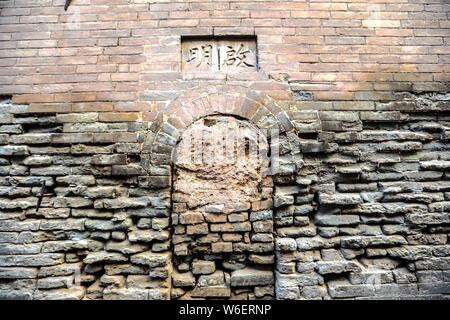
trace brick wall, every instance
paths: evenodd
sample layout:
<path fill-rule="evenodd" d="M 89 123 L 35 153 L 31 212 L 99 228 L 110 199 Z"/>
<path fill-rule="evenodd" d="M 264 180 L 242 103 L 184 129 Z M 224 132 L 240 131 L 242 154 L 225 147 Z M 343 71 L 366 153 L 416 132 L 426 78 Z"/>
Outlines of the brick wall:
<path fill-rule="evenodd" d="M 257 9 L 254 1 L 127 1 L 81 0 L 73 2 L 67 11 L 62 10 L 64 1 L 1 1 L 1 83 L 0 94 L 14 94 L 14 102 L 29 103 L 39 110 L 120 112 L 163 111 L 166 104 L 184 88 L 197 85 L 202 79 L 195 79 L 180 73 L 180 59 L 179 55 L 180 35 L 208 35 L 257 34 L 260 59 L 260 80 L 275 79 L 277 84 L 257 84 L 252 77 L 229 76 L 230 81 L 241 81 L 258 90 L 263 90 L 280 100 L 288 101 L 292 95 L 282 84 L 290 83 L 293 90 L 312 92 L 311 100 L 322 102 L 312 104 L 307 101 L 296 102 L 293 106 L 302 108 L 375 110 L 380 100 L 396 100 L 394 91 L 448 91 L 449 31 L 449 4 L 443 0 L 421 1 L 417 0 L 367 1 L 257 1 Z M 139 117 L 130 113 L 129 118 Z"/>
<path fill-rule="evenodd" d="M 242 290 L 235 298 L 271 298 L 274 292 L 277 299 L 384 298 L 448 298 L 450 292 L 449 267 L 450 147 L 449 63 L 450 59 L 450 6 L 445 0 L 315 1 L 251 1 L 73 0 L 66 12 L 63 0 L 1 0 L 0 5 L 0 156 L 0 297 L 28 299 L 72 298 L 77 299 L 160 299 L 183 296 L 183 289 L 172 290 L 172 182 L 171 154 L 183 131 L 201 117 L 221 113 L 249 120 L 260 128 L 281 127 L 282 171 L 274 176 L 273 217 L 275 241 L 274 288 L 258 288 L 258 275 L 242 272 L 257 287 L 253 292 Z M 181 72 L 181 36 L 257 36 L 258 72 Z M 41 193 L 45 193 L 37 213 L 35 208 Z"/>

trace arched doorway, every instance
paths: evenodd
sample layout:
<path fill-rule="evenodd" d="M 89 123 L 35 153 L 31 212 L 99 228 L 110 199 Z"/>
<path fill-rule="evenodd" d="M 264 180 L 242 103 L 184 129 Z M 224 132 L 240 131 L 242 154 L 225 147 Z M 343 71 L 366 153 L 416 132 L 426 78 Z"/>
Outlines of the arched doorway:
<path fill-rule="evenodd" d="M 196 298 L 253 299 L 274 297 L 274 277 L 273 273 L 274 255 L 273 217 L 272 206 L 272 178 L 268 175 L 269 161 L 268 155 L 269 145 L 263 132 L 250 122 L 232 116 L 214 115 L 201 118 L 190 125 L 183 133 L 175 149 L 173 164 L 172 220 L 173 228 L 172 238 L 173 252 L 172 299 Z"/>

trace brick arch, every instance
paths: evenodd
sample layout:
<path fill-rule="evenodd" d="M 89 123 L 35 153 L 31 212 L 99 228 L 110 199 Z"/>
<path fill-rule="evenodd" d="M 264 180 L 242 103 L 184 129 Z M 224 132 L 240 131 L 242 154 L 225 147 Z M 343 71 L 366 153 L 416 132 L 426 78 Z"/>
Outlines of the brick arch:
<path fill-rule="evenodd" d="M 163 153 L 167 155 L 172 154 L 175 146 L 186 128 L 199 119 L 211 115 L 226 115 L 235 116 L 249 121 L 261 129 L 266 129 L 277 128 L 282 132 L 287 132 L 295 130 L 295 128 L 289 117 L 288 112 L 281 107 L 270 97 L 260 92 L 241 86 L 224 84 L 226 85 L 214 85 L 199 87 L 189 91 L 176 99 L 170 103 L 165 111 L 157 117 L 151 128 L 151 135 L 148 142 L 148 153 Z"/>

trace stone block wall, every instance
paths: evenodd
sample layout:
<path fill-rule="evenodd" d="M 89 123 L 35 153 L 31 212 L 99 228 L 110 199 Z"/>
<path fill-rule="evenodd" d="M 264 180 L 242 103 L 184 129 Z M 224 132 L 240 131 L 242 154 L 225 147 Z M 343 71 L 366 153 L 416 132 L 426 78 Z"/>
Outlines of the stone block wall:
<path fill-rule="evenodd" d="M 410 113 L 396 112 L 317 112 L 317 118 L 323 130 L 328 126 L 328 120 L 333 118 L 333 132 L 319 132 L 317 140 L 299 139 L 305 162 L 296 175 L 297 193 L 289 196 L 288 205 L 277 207 L 274 221 L 277 232 L 277 267 L 276 271 L 277 297 L 281 299 L 336 299 L 345 298 L 368 299 L 433 299 L 448 298 L 449 286 L 448 256 L 449 222 L 448 200 L 450 183 L 448 165 L 448 106 L 441 113 L 419 112 Z M 434 103 L 430 103 L 425 109 L 432 110 Z M 446 99 L 448 95 L 438 97 Z"/>
<path fill-rule="evenodd" d="M 1 130 L 0 225 L 0 289 L 2 298 L 37 299 L 95 299 L 99 298 L 112 299 L 164 299 L 170 296 L 168 279 L 171 269 L 169 221 L 170 215 L 170 167 L 145 165 L 145 170 L 141 163 L 147 161 L 140 154 L 140 140 L 145 131 L 143 123 L 130 122 L 112 123 L 98 123 L 98 113 L 60 114 L 51 113 L 25 114 L 27 106 L 14 105 L 7 100 L 1 103 Z"/>
<path fill-rule="evenodd" d="M 448 299 L 450 292 L 450 166 L 449 5 L 445 0 L 363 1 L 255 1 L 73 0 L 66 12 L 63 0 L 8 0 L 0 2 L 0 297 L 4 299 L 179 299 L 216 297 L 246 299 Z M 182 136 L 198 123 L 212 118 L 226 117 L 261 130 L 277 130 L 278 139 L 267 139 L 270 155 L 277 155 L 277 171 L 265 178 L 259 199 L 247 199 L 254 204 L 232 217 L 226 216 L 229 225 L 243 223 L 244 230 L 222 230 L 219 240 L 214 222 L 190 221 L 187 228 L 177 225 L 183 201 L 176 197 L 177 179 L 182 171 L 173 160 Z M 257 70 L 234 72 L 182 70 L 182 36 L 256 38 Z M 191 244 L 189 226 L 211 239 L 200 257 L 191 251 L 180 261 L 176 243 L 180 237 Z M 271 212 L 261 221 L 252 221 L 252 211 Z M 268 247 L 264 254 L 238 249 Z M 234 258 L 231 269 L 222 268 L 227 256 Z M 251 175 L 243 182 L 251 184 L 258 177 Z M 248 284 L 236 289 L 233 283 Z"/>

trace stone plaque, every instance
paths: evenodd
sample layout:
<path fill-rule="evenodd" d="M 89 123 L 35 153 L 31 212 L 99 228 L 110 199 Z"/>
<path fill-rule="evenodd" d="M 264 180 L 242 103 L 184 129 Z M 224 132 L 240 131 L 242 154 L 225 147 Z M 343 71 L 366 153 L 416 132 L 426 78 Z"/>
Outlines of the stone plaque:
<path fill-rule="evenodd" d="M 256 42 L 254 38 L 223 38 L 219 40 L 212 38 L 205 38 L 201 39 L 182 39 L 182 70 L 190 72 L 217 71 L 229 72 L 256 71 L 257 67 Z"/>

